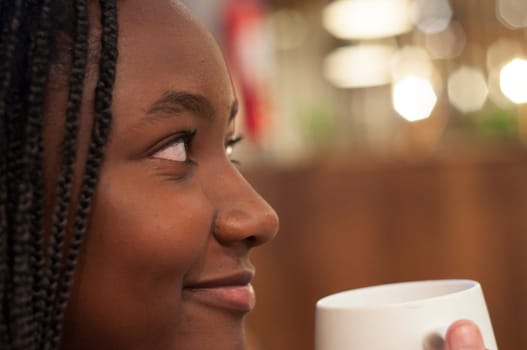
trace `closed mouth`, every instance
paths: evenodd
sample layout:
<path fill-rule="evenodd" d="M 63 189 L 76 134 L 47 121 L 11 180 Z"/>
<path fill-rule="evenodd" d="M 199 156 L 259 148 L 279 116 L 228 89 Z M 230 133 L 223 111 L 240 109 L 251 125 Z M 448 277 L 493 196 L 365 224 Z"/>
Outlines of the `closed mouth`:
<path fill-rule="evenodd" d="M 255 304 L 255 293 L 251 281 L 253 276 L 252 272 L 245 271 L 240 273 L 234 274 L 219 278 L 200 281 L 184 286 L 184 293 L 191 299 L 202 304 L 235 312 L 246 313 L 252 310 Z"/>

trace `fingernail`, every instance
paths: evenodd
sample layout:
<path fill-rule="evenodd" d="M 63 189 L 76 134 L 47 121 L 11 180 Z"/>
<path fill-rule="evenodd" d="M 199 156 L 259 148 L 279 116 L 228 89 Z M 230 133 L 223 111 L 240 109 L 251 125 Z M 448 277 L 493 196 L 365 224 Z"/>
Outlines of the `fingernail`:
<path fill-rule="evenodd" d="M 449 337 L 448 342 L 450 349 L 461 350 L 478 350 L 484 348 L 482 342 L 480 333 L 477 328 L 470 324 L 464 324 L 466 325 L 461 325 L 452 330 L 452 335 Z"/>

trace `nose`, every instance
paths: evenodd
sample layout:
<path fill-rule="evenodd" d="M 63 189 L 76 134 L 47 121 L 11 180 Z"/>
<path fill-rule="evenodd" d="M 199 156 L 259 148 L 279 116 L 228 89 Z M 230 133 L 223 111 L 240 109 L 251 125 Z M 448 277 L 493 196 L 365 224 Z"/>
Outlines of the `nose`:
<path fill-rule="evenodd" d="M 213 226 L 213 233 L 219 242 L 225 245 L 230 245 L 239 242 L 243 242 L 250 248 L 261 245 L 273 239 L 278 232 L 279 220 L 275 211 L 253 188 L 236 170 L 231 175 L 229 181 L 221 181 L 220 186 L 221 190 L 217 198 L 218 204 Z"/>

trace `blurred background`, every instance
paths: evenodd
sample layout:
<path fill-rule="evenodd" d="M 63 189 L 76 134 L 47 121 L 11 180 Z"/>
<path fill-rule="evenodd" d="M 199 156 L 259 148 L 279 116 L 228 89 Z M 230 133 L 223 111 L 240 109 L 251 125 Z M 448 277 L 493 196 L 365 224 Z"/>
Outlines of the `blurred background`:
<path fill-rule="evenodd" d="M 194 0 L 186 2 L 217 37 L 228 61 L 242 106 L 238 124 L 246 141 L 233 152 L 246 176 L 282 217 L 280 233 L 272 243 L 256 251 L 253 257 L 258 269 L 255 285 L 258 295 L 257 307 L 248 320 L 250 337 L 254 350 L 313 350 L 314 313 L 316 300 L 333 292 L 376 284 L 417 279 L 468 278 L 482 282 L 500 349 L 527 349 L 527 98 L 527 0 Z"/>

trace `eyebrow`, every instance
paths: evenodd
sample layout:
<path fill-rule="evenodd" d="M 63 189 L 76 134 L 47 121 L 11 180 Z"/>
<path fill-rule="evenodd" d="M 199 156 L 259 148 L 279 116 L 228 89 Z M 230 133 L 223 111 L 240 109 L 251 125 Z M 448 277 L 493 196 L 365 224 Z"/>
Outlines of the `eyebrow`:
<path fill-rule="evenodd" d="M 171 90 L 166 92 L 157 100 L 148 107 L 146 111 L 146 117 L 147 121 L 155 121 L 160 118 L 164 119 L 168 116 L 180 114 L 185 111 L 189 111 L 197 115 L 206 119 L 213 119 L 216 114 L 216 110 L 208 99 L 201 95 L 184 91 L 179 91 Z M 229 123 L 233 120 L 238 112 L 238 101 L 235 99 L 231 105 L 228 119 Z"/>

